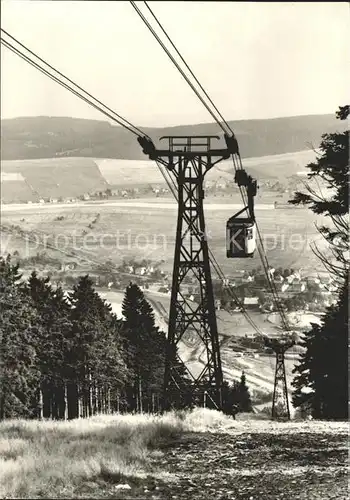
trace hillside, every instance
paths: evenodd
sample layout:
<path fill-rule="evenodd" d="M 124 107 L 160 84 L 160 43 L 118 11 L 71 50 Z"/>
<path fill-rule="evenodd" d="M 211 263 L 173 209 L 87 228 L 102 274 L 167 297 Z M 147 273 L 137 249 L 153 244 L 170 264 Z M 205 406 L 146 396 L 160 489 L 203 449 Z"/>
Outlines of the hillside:
<path fill-rule="evenodd" d="M 25 117 L 2 120 L 1 133 L 1 150 L 2 160 L 37 159 L 64 156 L 125 159 L 134 160 L 145 159 L 135 136 L 128 131 L 118 126 L 112 126 L 108 122 L 64 117 Z M 238 138 L 242 157 L 256 157 L 288 153 L 308 149 L 311 145 L 318 146 L 322 134 L 345 128 L 346 124 L 338 121 L 333 114 L 289 117 L 270 119 L 232 121 L 228 122 Z M 142 128 L 156 143 L 161 136 L 168 135 L 223 135 L 216 123 L 207 123 L 163 128 Z"/>
<path fill-rule="evenodd" d="M 22 160 L 2 161 L 1 168 L 1 201 L 5 203 L 18 203 L 30 201 L 35 202 L 39 201 L 39 199 L 77 197 L 85 193 L 93 191 L 104 190 L 108 187 L 107 183 L 94 160 L 89 158 L 50 158 L 48 159 Z"/>
<path fill-rule="evenodd" d="M 165 185 L 165 181 L 154 162 L 146 159 L 140 160 L 104 159 L 97 158 L 93 161 L 95 161 L 101 173 L 106 181 L 112 186 L 123 188 L 138 187 L 146 184 L 157 185 Z M 260 181 L 258 182 L 274 179 L 288 184 L 290 176 L 296 176 L 298 172 L 306 171 L 305 166 L 309 163 L 315 160 L 316 155 L 313 150 L 305 150 L 296 152 L 258 157 L 253 157 L 247 158 L 243 161 L 243 165 L 252 176 Z M 225 160 L 216 166 L 205 176 L 209 184 L 215 183 L 221 181 L 233 181 L 233 167 L 232 160 Z"/>

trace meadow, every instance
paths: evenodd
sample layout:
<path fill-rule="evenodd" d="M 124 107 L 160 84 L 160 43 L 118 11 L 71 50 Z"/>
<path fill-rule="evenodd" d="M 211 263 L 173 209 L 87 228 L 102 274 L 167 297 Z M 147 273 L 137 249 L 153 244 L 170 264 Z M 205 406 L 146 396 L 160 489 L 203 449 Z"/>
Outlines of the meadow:
<path fill-rule="evenodd" d="M 101 173 L 108 183 L 112 185 L 127 187 L 137 187 L 143 184 L 164 184 L 164 180 L 155 163 L 147 159 L 143 160 L 101 159 L 96 158 L 95 161 Z M 247 170 L 249 174 L 254 176 L 258 179 L 285 179 L 300 172 L 305 170 L 305 165 L 314 160 L 316 155 L 312 149 L 289 153 L 247 158 L 242 159 L 243 165 Z M 226 160 L 221 162 L 206 175 L 207 181 L 216 181 L 221 179 L 232 180 L 234 175 L 233 165 L 231 160 Z"/>
<path fill-rule="evenodd" d="M 74 248 L 78 254 L 94 261 L 105 262 L 108 258 L 118 265 L 125 259 L 132 257 L 138 260 L 149 259 L 154 262 L 164 260 L 163 268 L 171 273 L 174 249 L 177 217 L 175 204 L 165 200 L 156 202 L 148 199 L 137 200 L 138 206 L 132 200 L 118 203 L 84 204 L 73 206 L 48 205 L 43 207 L 26 205 L 22 208 L 7 206 L 2 212 L 2 224 L 8 226 L 17 225 L 35 236 L 36 242 L 27 245 L 15 236 L 2 241 L 2 249 L 7 244 L 7 251 L 30 252 L 34 254 L 45 249 L 45 239 L 60 249 L 67 250 Z M 314 215 L 308 209 L 284 209 L 276 210 L 268 206 L 261 207 L 257 204 L 256 215 L 269 261 L 273 267 L 295 267 L 312 270 L 322 269 L 322 265 L 315 256 L 310 247 L 311 242 L 322 246 L 323 242 L 314 223 L 322 224 L 323 219 Z M 208 243 L 210 248 L 226 275 L 234 274 L 242 269 L 250 270 L 260 265 L 259 256 L 239 262 L 226 258 L 226 247 L 225 236 L 227 219 L 237 211 L 238 204 L 230 208 L 228 204 L 206 203 L 205 208 Z M 98 214 L 98 221 L 94 222 Z"/>
<path fill-rule="evenodd" d="M 346 490 L 347 422 L 272 422 L 257 415 L 241 414 L 235 420 L 216 411 L 198 408 L 190 412 L 172 412 L 162 415 L 104 415 L 69 421 L 42 421 L 8 420 L 0 423 L 0 498 L 69 498 L 160 499 L 190 499 L 207 498 L 239 500 L 248 499 L 271 500 L 285 498 L 289 500 L 345 498 Z"/>

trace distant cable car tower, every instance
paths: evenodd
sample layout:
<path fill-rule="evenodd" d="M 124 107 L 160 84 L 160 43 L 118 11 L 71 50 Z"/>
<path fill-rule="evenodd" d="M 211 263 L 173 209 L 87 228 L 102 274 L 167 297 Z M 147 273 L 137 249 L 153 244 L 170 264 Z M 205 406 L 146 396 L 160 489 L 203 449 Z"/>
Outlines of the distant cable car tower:
<path fill-rule="evenodd" d="M 290 413 L 285 367 L 285 352 L 296 344 L 295 340 L 287 339 L 275 339 L 265 338 L 265 346 L 270 348 L 274 351 L 276 360 L 272 409 L 272 419 L 285 419 L 290 420 Z"/>
<path fill-rule="evenodd" d="M 179 359 L 175 361 L 171 354 L 181 341 L 204 346 L 204 366 L 201 372 L 194 376 L 187 368 L 192 380 L 192 402 L 196 403 L 206 389 L 208 398 L 216 407 L 221 408 L 221 392 L 223 380 L 211 274 L 203 206 L 204 192 L 204 176 L 214 165 L 238 152 L 238 145 L 236 139 L 225 135 L 226 149 L 212 149 L 212 141 L 220 138 L 217 136 L 167 136 L 160 139 L 169 141 L 167 149 L 161 150 L 156 149 L 152 141 L 146 137 L 137 138 L 143 150 L 151 159 L 163 164 L 172 175 L 177 185 L 178 201 L 178 213 L 169 322 L 168 333 L 168 345 L 169 349 L 166 359 L 164 386 L 165 390 L 165 408 L 169 407 L 169 394 L 181 390 L 181 380 L 176 369 L 184 363 Z M 188 295 L 185 280 L 189 276 L 192 280 L 192 284 L 196 289 L 196 300 L 192 301 Z"/>

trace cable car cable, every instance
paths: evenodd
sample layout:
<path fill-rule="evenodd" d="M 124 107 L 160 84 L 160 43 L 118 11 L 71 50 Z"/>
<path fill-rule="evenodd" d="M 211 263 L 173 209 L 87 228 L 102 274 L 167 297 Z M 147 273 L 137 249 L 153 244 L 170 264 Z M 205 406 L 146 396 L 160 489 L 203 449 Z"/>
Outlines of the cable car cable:
<path fill-rule="evenodd" d="M 53 75 L 39 64 L 26 55 L 21 51 L 3 38 L 1 38 L 1 43 L 7 48 L 20 57 L 26 62 L 34 67 L 54 81 L 68 90 L 75 95 L 125 128 L 136 135 L 139 135 L 123 123 L 93 103 L 88 99 L 60 79 Z M 136 127 L 112 110 L 106 106 L 100 101 L 87 92 L 81 87 L 71 80 L 33 52 L 7 32 L 2 29 L 5 34 L 15 41 L 22 47 L 41 61 L 54 71 L 81 90 L 114 114 L 140 132 L 145 136 L 141 130 Z M 224 275 L 210 249 L 211 261 L 219 277 L 224 278 Z M 248 321 L 257 333 L 261 336 L 261 333 L 258 328 L 245 310 L 244 306 L 242 304 L 241 307 L 242 311 Z M 176 193 L 166 177 L 158 161 L 157 164 L 173 195 L 176 199 Z M 229 288 L 229 293 L 239 306 L 240 305 L 238 297 L 233 292 L 231 288 Z"/>
<path fill-rule="evenodd" d="M 2 28 L 0 31 L 6 35 L 31 54 L 46 65 L 51 69 L 71 83 L 77 88 L 82 91 L 88 96 L 93 99 L 99 104 L 119 118 L 117 119 L 104 111 L 103 112 L 100 108 L 93 104 L 87 99 L 81 96 L 79 92 L 75 91 L 67 84 L 60 81 L 60 79 L 50 74 L 50 72 L 43 68 L 36 62 L 22 52 L 1 36 L 1 43 L 10 50 L 37 69 L 50 78 L 58 83 L 95 108 L 123 127 L 127 129 L 135 135 L 149 137 L 144 132 L 117 113 L 92 95 L 47 62 Z"/>
<path fill-rule="evenodd" d="M 202 103 L 225 134 L 228 132 L 222 125 L 217 118 L 208 105 L 200 95 L 191 82 L 188 77 L 171 54 L 157 34 L 149 22 L 133 0 L 129 2 L 135 10 L 143 21 L 149 30 L 153 35 L 166 53 L 178 70 L 183 77 L 195 93 Z M 162 28 L 164 32 L 166 31 Z"/>
<path fill-rule="evenodd" d="M 131 4 L 154 36 L 172 61 L 190 86 L 197 96 L 201 101 L 214 119 L 223 130 L 224 130 L 221 125 L 218 121 L 213 112 L 209 109 L 207 104 L 203 100 L 199 94 L 180 67 L 168 50 L 164 44 L 160 39 L 145 17 L 135 3 L 131 1 Z M 144 2 L 146 6 L 172 45 L 183 62 L 194 78 L 197 83 L 200 87 L 223 121 L 232 134 L 233 136 L 233 132 L 231 128 L 224 119 L 211 99 L 207 93 L 199 82 L 179 51 L 178 50 L 153 12 L 148 5 L 147 2 Z M 158 163 L 157 162 L 158 167 L 161 171 L 164 178 L 166 177 Z M 238 297 L 233 297 L 236 299 Z M 225 133 L 228 131 L 224 131 Z"/>
<path fill-rule="evenodd" d="M 158 36 L 138 7 L 136 6 L 135 2 L 131 1 L 131 4 L 144 22 L 153 35 L 157 40 L 163 49 L 175 65 L 197 96 L 201 101 L 214 119 L 223 130 L 223 128 L 216 118 L 213 112 L 209 109 L 207 104 L 203 100 L 195 88 L 168 50 L 164 44 Z M 232 134 L 234 134 L 231 128 L 221 114 L 203 87 L 198 80 L 189 66 L 186 62 L 181 54 L 157 18 L 152 10 L 145 1 L 144 3 L 171 44 L 195 80 L 223 121 Z M 233 160 L 235 168 L 236 168 L 234 156 L 232 155 Z M 243 199 L 242 189 L 240 185 L 240 191 Z"/>
<path fill-rule="evenodd" d="M 169 41 L 184 64 L 191 74 L 198 85 L 213 107 L 229 131 L 233 134 L 233 132 L 231 128 L 222 115 L 210 97 L 197 78 L 185 60 L 182 55 L 173 42 L 152 10 L 148 5 L 147 1 L 143 1 L 145 5 Z"/>
<path fill-rule="evenodd" d="M 111 115 L 100 108 L 76 91 L 56 77 L 51 74 L 16 48 L 11 44 L 2 38 L 1 41 L 5 46 L 34 67 L 53 80 L 98 110 L 120 125 L 127 129 L 134 134 L 140 136 L 135 131 L 131 129 Z M 33 52 L 7 32 L 1 28 L 2 33 L 3 32 L 36 57 L 43 62 L 51 69 L 65 78 L 78 88 L 84 92 L 110 111 L 130 125 L 144 136 L 146 135 L 139 129 L 98 100 L 78 85 Z M 215 269 L 219 276 L 224 276 L 216 261 Z M 229 287 L 231 296 L 239 303 L 236 296 Z M 247 315 L 248 321 L 252 324 L 251 318 Z M 158 164 L 163 176 L 164 177 L 163 171 Z M 260 334 L 255 325 L 254 329 Z M 169 187 L 174 195 L 173 189 L 169 186 Z M 210 251 L 212 259 L 214 257 Z M 217 121 L 213 114 L 212 115 Z"/>
<path fill-rule="evenodd" d="M 290 333 L 290 329 L 287 318 L 283 310 L 276 286 L 274 282 L 271 278 L 269 272 L 269 264 L 266 253 L 264 247 L 260 230 L 257 221 L 255 221 L 257 230 L 259 243 L 258 250 L 259 254 L 263 267 L 270 289 L 271 290 L 276 307 L 281 317 L 282 322 L 286 330 Z M 242 162 L 241 158 L 239 154 L 237 154 L 239 161 L 239 166 L 238 169 L 233 155 L 232 156 L 235 172 L 239 169 L 243 170 Z M 246 203 L 242 187 L 240 185 L 240 193 L 242 198 L 243 204 L 247 204 Z"/>
<path fill-rule="evenodd" d="M 249 323 L 256 332 L 260 337 L 266 337 L 266 335 L 261 332 L 259 328 L 254 321 L 249 315 L 244 306 L 237 295 L 233 292 L 232 288 L 228 286 L 226 289 L 228 290 L 229 294 L 234 300 Z M 208 248 L 209 256 L 210 263 L 211 263 L 218 276 L 222 281 L 226 280 L 225 276 L 217 261 L 210 248 Z M 159 163 L 160 162 L 156 162 L 158 167 L 162 174 L 164 178 L 176 201 L 179 201 L 176 192 L 176 187 L 174 182 L 172 178 L 171 179 L 173 185 L 171 186 L 164 173 Z M 228 313 L 232 316 L 234 315 L 229 309 Z"/>

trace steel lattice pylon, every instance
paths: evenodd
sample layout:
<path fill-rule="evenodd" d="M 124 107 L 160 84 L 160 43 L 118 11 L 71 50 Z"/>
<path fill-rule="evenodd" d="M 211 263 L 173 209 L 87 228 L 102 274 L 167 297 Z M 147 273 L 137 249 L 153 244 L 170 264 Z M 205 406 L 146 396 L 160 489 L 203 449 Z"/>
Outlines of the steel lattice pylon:
<path fill-rule="evenodd" d="M 290 413 L 286 378 L 285 367 L 285 352 L 295 344 L 295 341 L 291 340 L 273 339 L 265 339 L 265 345 L 273 350 L 276 356 L 276 361 L 273 396 L 272 409 L 272 419 L 290 419 Z"/>
<path fill-rule="evenodd" d="M 237 151 L 237 143 L 235 139 L 225 137 L 227 149 L 211 149 L 211 140 L 220 138 L 216 136 L 173 136 L 160 138 L 169 141 L 167 150 L 157 150 L 151 141 L 144 138 L 138 139 L 145 153 L 166 167 L 173 177 L 177 186 L 178 202 L 178 213 L 168 333 L 168 345 L 169 349 L 166 361 L 164 385 L 165 389 L 165 407 L 169 407 L 169 395 L 181 390 L 182 379 L 178 372 L 178 368 L 185 368 L 181 357 L 175 360 L 172 354 L 180 341 L 191 345 L 205 348 L 201 358 L 205 366 L 199 374 L 193 374 L 186 368 L 191 380 L 191 395 L 192 403 L 196 403 L 206 389 L 209 401 L 221 408 L 221 391 L 223 380 L 212 283 L 203 205 L 204 193 L 204 176 L 216 164 Z M 187 279 L 191 277 L 191 287 L 195 287 L 193 300 L 189 296 L 186 284 Z"/>

